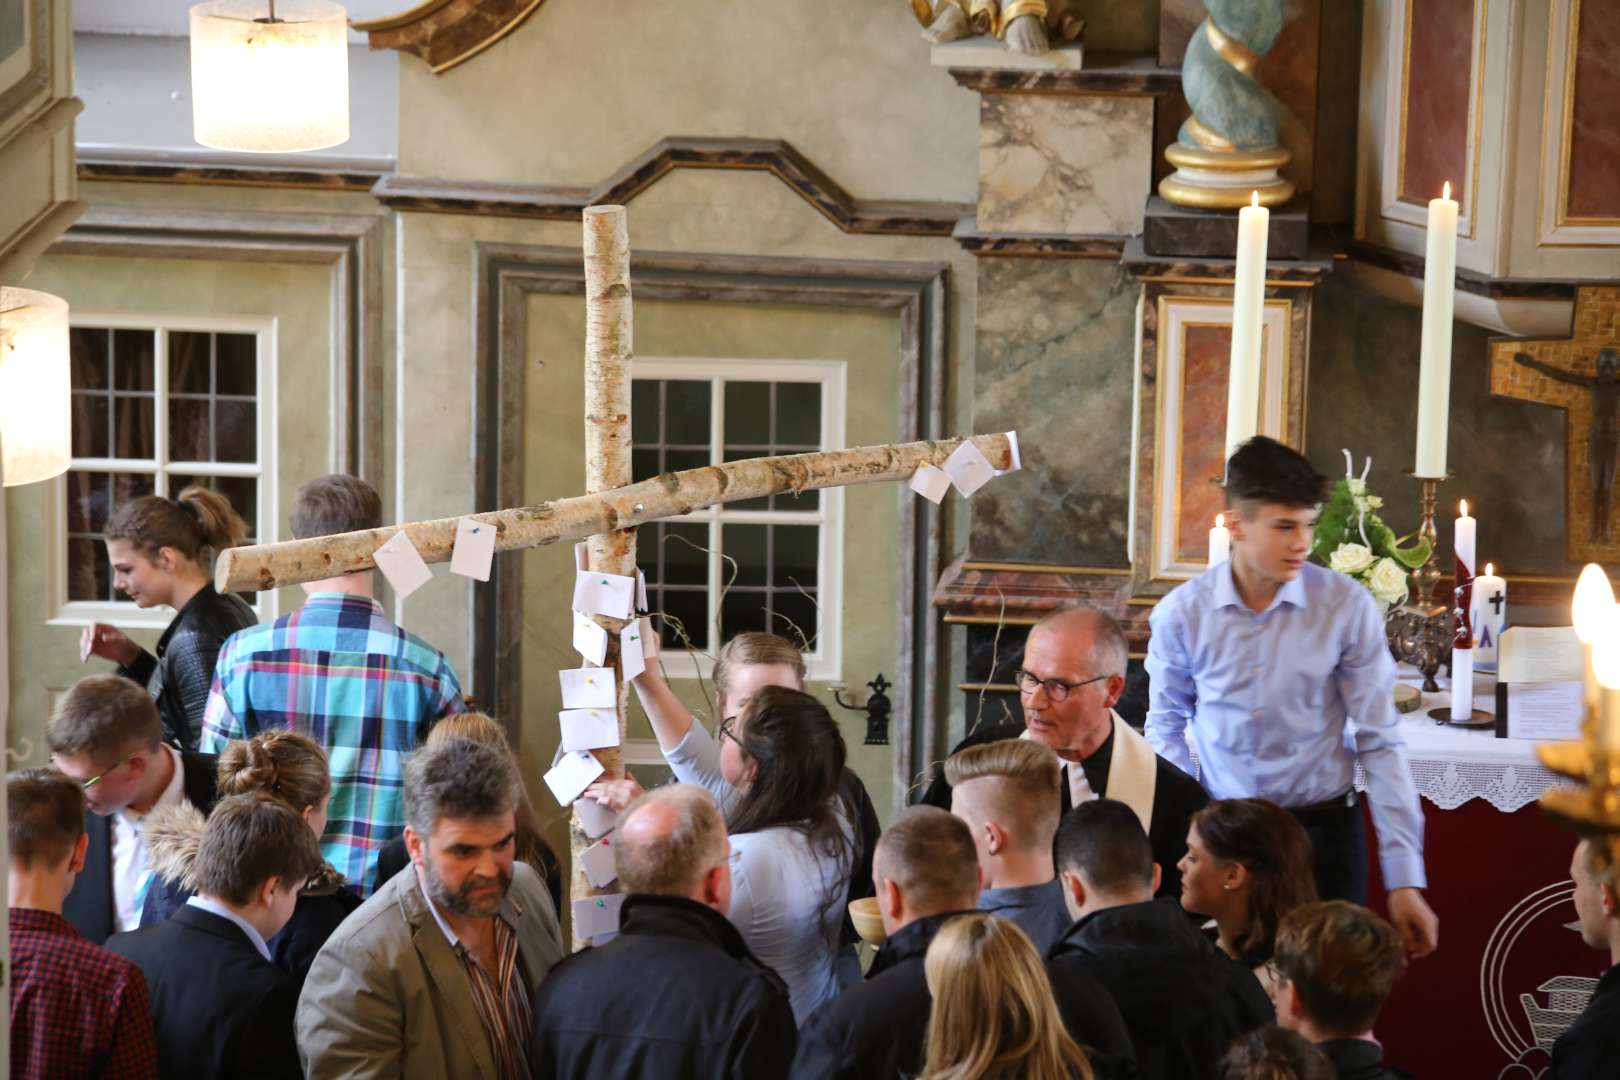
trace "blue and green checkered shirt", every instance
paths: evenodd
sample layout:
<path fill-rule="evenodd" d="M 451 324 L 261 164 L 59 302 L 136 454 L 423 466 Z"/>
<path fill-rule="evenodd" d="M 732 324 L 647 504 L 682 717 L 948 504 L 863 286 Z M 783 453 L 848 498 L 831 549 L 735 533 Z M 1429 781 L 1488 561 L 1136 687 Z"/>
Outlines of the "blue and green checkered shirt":
<path fill-rule="evenodd" d="M 382 845 L 401 833 L 404 825 L 403 776 L 405 760 L 440 717 L 465 710 L 460 685 L 447 659 L 436 649 L 395 625 L 373 599 L 341 593 L 312 593 L 301 608 L 270 623 L 243 629 L 227 639 L 219 654 L 204 717 L 200 749 L 217 754 L 228 741 L 250 738 L 264 729 L 289 728 L 313 738 L 327 750 L 333 787 L 322 848 L 325 858 L 368 896 L 374 890 L 377 854 Z"/>

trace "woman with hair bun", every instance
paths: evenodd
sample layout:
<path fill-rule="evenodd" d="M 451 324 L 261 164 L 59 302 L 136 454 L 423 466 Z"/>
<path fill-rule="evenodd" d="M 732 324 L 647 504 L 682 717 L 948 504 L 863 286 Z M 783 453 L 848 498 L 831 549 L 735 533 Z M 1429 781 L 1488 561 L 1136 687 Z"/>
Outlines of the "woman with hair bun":
<path fill-rule="evenodd" d="M 155 495 L 141 497 L 119 506 L 104 529 L 114 589 L 124 593 L 142 609 L 165 605 L 177 611 L 151 654 L 116 628 L 99 622 L 86 627 L 81 637 L 81 657 L 99 656 L 118 663 L 118 673 L 146 686 L 158 706 L 166 740 L 186 751 L 196 752 L 216 659 L 226 637 L 257 622 L 251 608 L 235 594 L 218 594 L 211 581 L 214 554 L 242 543 L 248 527 L 223 494 L 205 487 L 190 485 L 174 499 Z"/>
<path fill-rule="evenodd" d="M 219 797 L 261 793 L 278 799 L 302 815 L 318 840 L 325 829 L 332 786 L 325 751 L 309 737 L 284 729 L 269 729 L 248 740 L 228 743 L 218 757 L 217 780 Z M 141 921 L 144 926 L 166 919 L 187 902 L 194 891 L 193 864 L 206 822 L 202 813 L 186 802 L 154 809 L 142 829 L 148 841 L 154 880 L 147 893 Z M 267 941 L 273 961 L 301 988 L 313 960 L 332 932 L 362 902 L 338 871 L 328 864 L 300 890 L 294 914 L 280 931 Z"/>

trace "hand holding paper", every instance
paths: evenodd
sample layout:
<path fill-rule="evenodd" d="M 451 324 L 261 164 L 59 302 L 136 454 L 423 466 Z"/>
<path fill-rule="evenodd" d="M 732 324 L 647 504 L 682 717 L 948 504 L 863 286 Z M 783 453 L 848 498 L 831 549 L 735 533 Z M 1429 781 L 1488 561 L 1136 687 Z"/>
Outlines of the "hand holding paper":
<path fill-rule="evenodd" d="M 574 751 L 566 754 L 543 778 L 560 805 L 566 806 L 574 802 L 595 779 L 605 771 L 600 762 L 590 753 L 583 751 Z"/>

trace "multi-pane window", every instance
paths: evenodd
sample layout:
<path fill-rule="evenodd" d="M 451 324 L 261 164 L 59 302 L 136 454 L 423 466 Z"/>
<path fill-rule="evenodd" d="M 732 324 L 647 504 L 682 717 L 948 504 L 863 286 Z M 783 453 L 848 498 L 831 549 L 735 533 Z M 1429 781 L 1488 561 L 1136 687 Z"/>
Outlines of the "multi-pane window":
<path fill-rule="evenodd" d="M 724 504 L 678 520 L 652 523 L 639 529 L 638 557 L 647 578 L 650 606 L 669 616 L 660 625 L 664 648 L 714 653 L 722 642 L 746 630 L 767 630 L 788 638 L 814 657 L 831 656 L 839 607 L 837 554 L 841 493 L 809 491 Z M 736 460 L 822 450 L 842 443 L 843 365 L 816 361 L 693 361 L 637 359 L 633 384 L 632 478 L 636 479 Z"/>
<path fill-rule="evenodd" d="M 204 484 L 225 494 L 250 527 L 249 543 L 258 538 L 265 459 L 261 405 L 260 336 L 257 332 L 153 326 L 82 326 L 71 331 L 72 465 L 64 480 L 62 601 L 73 604 L 129 603 L 113 591 L 103 532 L 109 517 L 119 505 L 141 495 L 175 496 L 189 484 Z"/>

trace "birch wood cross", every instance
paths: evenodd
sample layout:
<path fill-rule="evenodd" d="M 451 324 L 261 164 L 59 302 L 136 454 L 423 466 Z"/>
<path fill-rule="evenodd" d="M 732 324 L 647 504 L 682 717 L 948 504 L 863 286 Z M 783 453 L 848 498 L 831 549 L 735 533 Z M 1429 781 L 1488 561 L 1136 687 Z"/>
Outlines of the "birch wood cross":
<path fill-rule="evenodd" d="M 940 466 L 963 441 L 972 441 L 998 471 L 1016 467 L 1016 451 L 1008 434 L 988 435 L 742 460 L 662 475 L 630 484 L 632 315 L 627 222 L 623 206 L 598 206 L 585 209 L 583 246 L 587 310 L 585 364 L 585 495 L 529 506 L 469 515 L 496 528 L 496 550 L 507 551 L 586 539 L 589 571 L 634 577 L 637 571 L 635 527 L 715 505 L 785 493 L 909 479 L 922 464 Z M 216 587 L 221 591 L 257 591 L 374 569 L 374 552 L 403 529 L 427 563 L 450 560 L 459 516 L 322 537 L 227 549 L 216 560 Z M 618 634 L 622 620 L 592 616 L 609 633 L 606 665 L 614 670 L 620 742 L 624 739 L 629 687 L 621 677 Z M 570 826 L 573 900 L 616 889 L 593 889 L 581 866 L 581 854 L 591 843 L 576 815 Z M 621 748 L 592 750 L 610 779 L 623 776 Z"/>

